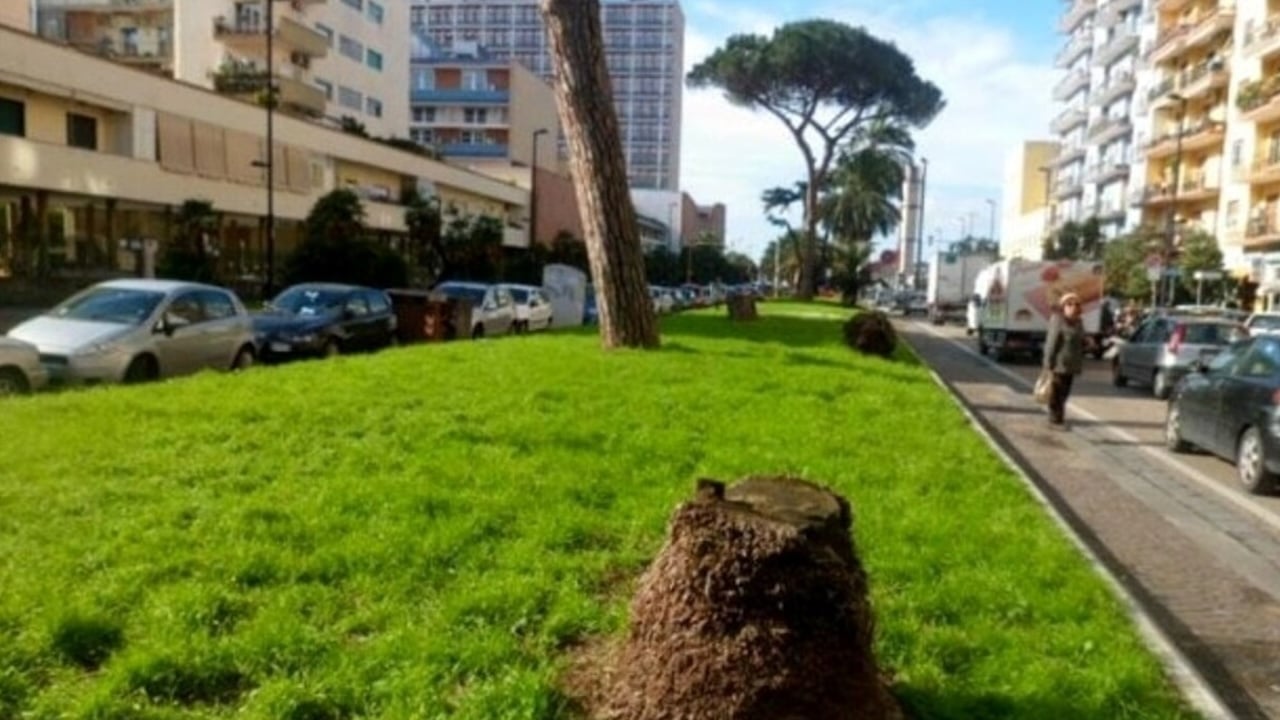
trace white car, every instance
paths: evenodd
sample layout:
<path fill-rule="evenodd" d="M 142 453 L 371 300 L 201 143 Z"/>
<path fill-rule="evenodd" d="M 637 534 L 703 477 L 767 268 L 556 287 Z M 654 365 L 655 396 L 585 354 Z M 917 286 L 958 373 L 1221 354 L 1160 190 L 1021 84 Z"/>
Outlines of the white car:
<path fill-rule="evenodd" d="M 650 286 L 649 290 L 655 314 L 666 314 L 672 312 L 674 308 L 674 299 L 664 288 L 656 286 Z"/>
<path fill-rule="evenodd" d="M 1280 312 L 1259 312 L 1250 316 L 1244 323 L 1251 336 L 1266 335 L 1280 335 Z"/>
<path fill-rule="evenodd" d="M 191 374 L 207 368 L 226 370 L 244 369 L 254 364 L 256 352 L 251 319 L 237 296 L 227 289 L 191 282 L 137 279 L 103 282 L 82 291 L 50 310 L 11 329 L 8 336 L 34 344 L 51 381 L 68 383 L 141 382 Z"/>
<path fill-rule="evenodd" d="M 49 376 L 40 361 L 38 348 L 29 343 L 6 337 L 0 337 L 0 397 L 29 393 L 42 388 L 47 382 Z"/>
<path fill-rule="evenodd" d="M 505 284 L 500 287 L 505 288 L 511 295 L 515 304 L 516 324 L 516 332 L 528 332 L 534 330 L 550 330 L 553 320 L 553 312 L 550 298 L 542 288 L 528 285 Z"/>
<path fill-rule="evenodd" d="M 477 339 L 509 334 L 515 331 L 516 317 L 515 304 L 510 292 L 502 286 L 476 282 L 448 281 L 436 286 L 433 291 L 448 298 L 468 302 L 472 308 L 471 323 L 471 339 Z"/>

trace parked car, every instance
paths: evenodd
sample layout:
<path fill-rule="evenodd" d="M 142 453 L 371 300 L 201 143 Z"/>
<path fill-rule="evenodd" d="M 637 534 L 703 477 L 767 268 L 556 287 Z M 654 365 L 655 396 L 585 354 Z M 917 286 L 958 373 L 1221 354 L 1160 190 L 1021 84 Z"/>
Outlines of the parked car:
<path fill-rule="evenodd" d="M 1280 337 L 1263 335 L 1234 344 L 1218 353 L 1209 363 L 1199 365 L 1178 388 L 1168 407 L 1165 432 L 1167 446 L 1173 451 L 1186 451 L 1194 447 L 1232 461 L 1236 464 L 1239 483 L 1250 493 L 1263 494 L 1275 491 L 1280 470 Z"/>
<path fill-rule="evenodd" d="M 386 292 L 365 287 L 325 283 L 308 283 L 289 287 L 269 302 L 266 311 L 253 315 L 253 327 L 261 358 L 265 361 L 304 357 L 331 357 L 345 352 L 374 350 L 393 345 L 396 341 L 397 320 Z"/>
<path fill-rule="evenodd" d="M 599 322 L 599 317 L 597 301 L 593 285 L 589 284 L 585 287 L 584 306 L 584 314 L 583 325 L 597 325 Z"/>
<path fill-rule="evenodd" d="M 666 314 L 674 311 L 674 299 L 670 293 L 666 292 L 664 288 L 657 286 L 649 286 L 649 292 L 653 305 L 653 309 L 656 314 Z"/>
<path fill-rule="evenodd" d="M 48 374 L 40 361 L 38 348 L 32 344 L 11 338 L 0 337 L 0 397 L 27 393 L 40 389 L 47 383 Z"/>
<path fill-rule="evenodd" d="M 1280 335 L 1280 312 L 1259 312 L 1251 315 L 1247 318 L 1244 324 L 1250 335 Z"/>
<path fill-rule="evenodd" d="M 1120 345 L 1112 362 L 1113 385 L 1122 388 L 1132 381 L 1150 385 L 1155 398 L 1166 399 L 1182 378 L 1187 375 L 1197 360 L 1207 359 L 1228 345 L 1248 336 L 1248 331 L 1239 322 L 1213 317 L 1166 315 L 1155 314 L 1149 317 L 1138 326 L 1133 335 Z"/>
<path fill-rule="evenodd" d="M 527 285 L 506 284 L 501 286 L 509 292 L 515 304 L 516 326 L 516 332 L 528 332 L 532 330 L 550 330 L 553 320 L 553 314 L 551 300 L 544 290 L 538 287 Z"/>
<path fill-rule="evenodd" d="M 466 301 L 472 306 L 471 335 L 473 339 L 509 334 L 514 331 L 516 320 L 515 304 L 510 292 L 501 286 L 481 283 L 454 281 L 448 281 L 435 286 L 434 292 L 442 294 L 451 299 Z"/>
<path fill-rule="evenodd" d="M 12 328 L 8 336 L 34 344 L 51 381 L 68 383 L 141 382 L 190 374 L 205 369 L 245 369 L 254 363 L 256 356 L 251 319 L 238 297 L 228 289 L 183 281 L 134 279 L 103 282 L 80 292 L 47 312 Z"/>

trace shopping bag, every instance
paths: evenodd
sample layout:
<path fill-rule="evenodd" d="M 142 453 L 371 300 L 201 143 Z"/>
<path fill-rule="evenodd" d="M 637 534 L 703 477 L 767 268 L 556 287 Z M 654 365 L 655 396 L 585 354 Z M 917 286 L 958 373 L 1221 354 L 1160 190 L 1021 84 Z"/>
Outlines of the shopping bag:
<path fill-rule="evenodd" d="M 1033 396 L 1036 402 L 1043 405 L 1047 405 L 1051 398 L 1053 382 L 1053 375 L 1051 371 L 1045 370 L 1039 376 L 1034 386 L 1033 392 Z"/>

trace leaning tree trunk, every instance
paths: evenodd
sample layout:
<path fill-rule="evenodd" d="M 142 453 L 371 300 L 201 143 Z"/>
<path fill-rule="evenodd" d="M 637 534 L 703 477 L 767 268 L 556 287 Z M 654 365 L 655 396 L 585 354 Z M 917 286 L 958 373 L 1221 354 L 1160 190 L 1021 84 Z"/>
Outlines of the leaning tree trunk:
<path fill-rule="evenodd" d="M 541 0 L 540 4 L 555 66 L 559 115 L 567 136 L 572 172 L 598 304 L 602 343 L 606 348 L 659 346 L 658 330 L 646 281 L 636 214 L 630 198 L 623 154 L 603 47 L 599 0 Z"/>
<path fill-rule="evenodd" d="M 797 297 L 802 300 L 811 300 L 816 293 L 817 281 L 817 246 L 816 239 L 818 234 L 819 216 L 818 204 L 819 200 L 818 180 L 812 173 L 806 190 L 804 219 L 805 229 L 799 240 L 800 265 Z"/>

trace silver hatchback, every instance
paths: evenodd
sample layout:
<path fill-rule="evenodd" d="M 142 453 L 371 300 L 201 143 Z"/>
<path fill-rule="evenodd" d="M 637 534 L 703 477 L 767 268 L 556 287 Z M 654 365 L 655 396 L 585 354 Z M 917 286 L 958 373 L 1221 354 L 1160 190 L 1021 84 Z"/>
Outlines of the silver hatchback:
<path fill-rule="evenodd" d="M 236 294 L 223 288 L 189 282 L 156 280 L 118 280 L 97 284 L 69 298 L 51 310 L 12 329 L 8 336 L 36 345 L 40 358 L 52 381 L 68 383 L 140 382 L 195 373 L 204 369 L 243 369 L 253 364 L 256 356 L 251 320 Z"/>
<path fill-rule="evenodd" d="M 38 350 L 35 346 L 12 338 L 0 337 L 0 397 L 31 392 L 44 386 L 47 380 L 47 373 L 39 360 Z"/>
<path fill-rule="evenodd" d="M 1191 370 L 1198 360 L 1206 360 L 1234 342 L 1247 338 L 1250 333 L 1238 322 L 1220 317 L 1186 316 L 1153 316 L 1142 323 L 1124 344 L 1120 346 L 1112 365 L 1113 385 L 1124 388 L 1131 381 L 1150 385 L 1155 396 L 1160 399 L 1167 399 L 1175 387 Z"/>

